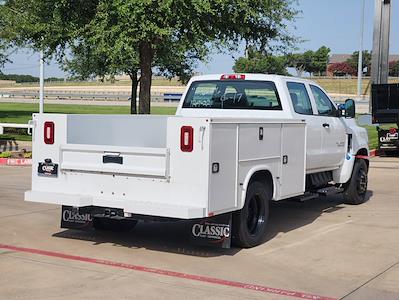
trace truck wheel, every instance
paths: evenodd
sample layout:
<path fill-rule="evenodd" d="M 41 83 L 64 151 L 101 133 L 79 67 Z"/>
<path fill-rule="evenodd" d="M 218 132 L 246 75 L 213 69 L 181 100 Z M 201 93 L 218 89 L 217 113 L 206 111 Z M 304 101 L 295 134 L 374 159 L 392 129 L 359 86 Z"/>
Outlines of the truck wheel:
<path fill-rule="evenodd" d="M 368 182 L 368 168 L 366 163 L 364 159 L 360 159 L 355 162 L 351 178 L 349 182 L 344 186 L 345 189 L 343 194 L 345 203 L 348 204 L 356 205 L 364 203 L 367 190 Z"/>
<path fill-rule="evenodd" d="M 265 184 L 258 181 L 254 181 L 249 185 L 246 196 L 244 207 L 233 215 L 233 242 L 238 246 L 248 248 L 256 246 L 263 242 L 266 231 L 266 226 L 268 221 L 269 209 L 269 202 L 272 197 L 271 192 L 272 190 L 270 184 Z"/>
<path fill-rule="evenodd" d="M 138 222 L 137 220 L 125 219 L 117 219 L 98 217 L 94 217 L 93 220 L 93 226 L 96 230 L 103 231 L 122 232 L 126 232 L 130 231 L 135 227 Z"/>

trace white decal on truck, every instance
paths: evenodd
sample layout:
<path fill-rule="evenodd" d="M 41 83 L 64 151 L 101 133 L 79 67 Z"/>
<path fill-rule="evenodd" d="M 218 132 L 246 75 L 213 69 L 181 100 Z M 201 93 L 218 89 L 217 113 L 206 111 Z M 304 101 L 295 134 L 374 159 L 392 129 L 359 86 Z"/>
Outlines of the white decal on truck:
<path fill-rule="evenodd" d="M 193 236 L 197 237 L 214 238 L 214 239 L 227 238 L 230 236 L 230 228 L 228 225 L 216 224 L 209 223 L 206 223 L 202 224 L 194 224 L 192 228 L 192 232 Z"/>
<path fill-rule="evenodd" d="M 91 222 L 92 220 L 92 218 L 90 214 L 79 214 L 76 212 L 69 210 L 64 210 L 62 214 L 62 217 L 63 221 L 68 222 L 73 222 L 80 223 Z"/>

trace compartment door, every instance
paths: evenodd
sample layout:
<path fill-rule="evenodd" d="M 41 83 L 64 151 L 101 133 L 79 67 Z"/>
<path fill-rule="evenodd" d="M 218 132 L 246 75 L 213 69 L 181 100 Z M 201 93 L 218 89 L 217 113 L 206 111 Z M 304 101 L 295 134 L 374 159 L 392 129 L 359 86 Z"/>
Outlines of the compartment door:
<path fill-rule="evenodd" d="M 211 141 L 210 181 L 209 200 L 209 213 L 215 213 L 234 209 L 237 205 L 237 179 L 238 143 L 237 136 L 238 128 L 238 124 L 212 124 Z"/>
<path fill-rule="evenodd" d="M 65 171 L 88 172 L 111 174 L 122 174 L 140 176 L 163 178 L 167 179 L 169 174 L 169 150 L 165 148 L 148 148 L 126 147 L 90 145 L 69 144 L 60 146 L 60 156 L 61 170 Z"/>
<path fill-rule="evenodd" d="M 304 193 L 305 189 L 305 176 L 306 132 L 305 124 L 282 124 L 282 139 L 281 143 L 282 147 L 281 157 L 281 168 L 280 187 L 279 191 L 280 199 L 296 196 Z"/>

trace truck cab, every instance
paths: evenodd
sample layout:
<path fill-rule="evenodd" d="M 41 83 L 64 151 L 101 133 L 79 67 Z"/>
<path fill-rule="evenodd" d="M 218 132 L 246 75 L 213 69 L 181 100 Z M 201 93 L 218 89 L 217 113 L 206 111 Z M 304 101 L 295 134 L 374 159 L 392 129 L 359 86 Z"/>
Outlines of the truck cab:
<path fill-rule="evenodd" d="M 322 87 L 312 81 L 304 79 L 274 75 L 254 74 L 233 74 L 229 75 L 209 75 L 194 77 L 188 84 L 188 89 L 179 105 L 176 115 L 184 116 L 231 117 L 301 119 L 307 123 L 306 149 L 306 173 L 310 174 L 322 172 L 339 170 L 344 163 L 348 152 L 354 154 L 362 153 L 368 156 L 368 138 L 366 130 L 358 126 L 353 119 L 344 116 Z M 219 93 L 221 98 L 220 103 L 224 103 L 224 106 L 216 104 L 210 105 L 206 102 L 201 103 L 201 99 L 206 98 L 207 93 L 212 93 L 212 97 Z M 263 98 L 258 95 L 241 98 L 246 89 L 250 90 L 250 85 L 256 86 L 255 90 L 264 94 Z M 270 94 L 273 89 L 276 95 Z"/>

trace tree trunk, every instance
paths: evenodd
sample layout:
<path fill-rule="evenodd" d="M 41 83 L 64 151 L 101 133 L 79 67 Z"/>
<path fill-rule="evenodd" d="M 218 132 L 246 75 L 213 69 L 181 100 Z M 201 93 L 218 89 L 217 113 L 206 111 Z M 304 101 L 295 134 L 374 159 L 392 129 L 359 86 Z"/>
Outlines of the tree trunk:
<path fill-rule="evenodd" d="M 151 44 L 148 42 L 141 42 L 139 49 L 140 62 L 141 76 L 140 82 L 139 101 L 139 114 L 150 114 L 151 89 L 152 79 L 152 64 L 153 56 Z"/>
<path fill-rule="evenodd" d="M 137 90 L 139 82 L 137 71 L 136 71 L 129 74 L 131 81 L 131 106 L 130 113 L 133 114 L 137 114 Z"/>

